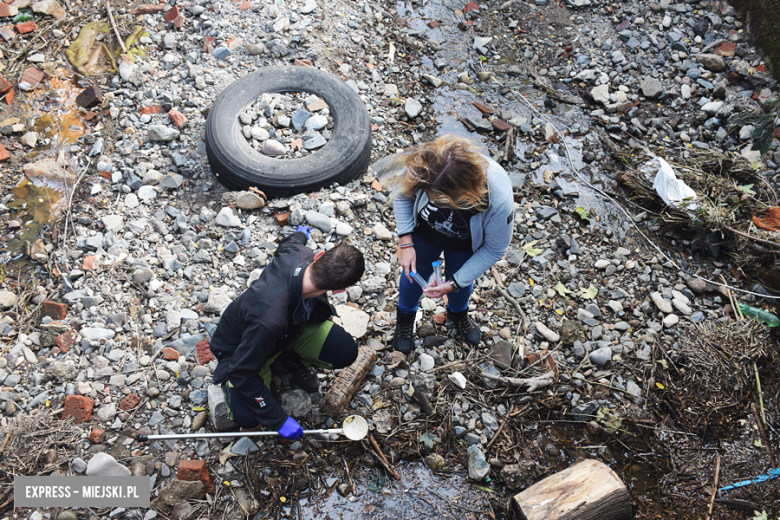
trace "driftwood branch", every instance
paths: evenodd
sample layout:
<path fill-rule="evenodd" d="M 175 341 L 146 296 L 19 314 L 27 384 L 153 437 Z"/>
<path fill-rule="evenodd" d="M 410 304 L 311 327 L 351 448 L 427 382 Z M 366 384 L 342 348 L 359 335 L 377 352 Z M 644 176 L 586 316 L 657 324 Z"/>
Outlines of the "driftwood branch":
<path fill-rule="evenodd" d="M 115 33 L 120 46 L 121 46 L 123 53 L 127 54 L 127 50 L 123 41 L 121 37 L 117 26 L 113 16 L 112 10 L 110 4 L 110 0 L 106 0 L 106 5 L 109 19 Z"/>
<path fill-rule="evenodd" d="M 487 378 L 512 387 L 521 387 L 528 386 L 527 391 L 532 392 L 550 385 L 554 382 L 555 377 L 553 371 L 540 376 L 529 378 L 514 378 L 494 375 L 482 372 L 482 375 Z"/>
<path fill-rule="evenodd" d="M 515 299 L 504 289 L 497 269 L 493 266 L 492 270 L 496 283 L 496 287 L 501 295 L 514 306 L 515 309 L 521 317 L 522 326 L 524 333 L 527 332 L 530 322 L 526 314 Z"/>

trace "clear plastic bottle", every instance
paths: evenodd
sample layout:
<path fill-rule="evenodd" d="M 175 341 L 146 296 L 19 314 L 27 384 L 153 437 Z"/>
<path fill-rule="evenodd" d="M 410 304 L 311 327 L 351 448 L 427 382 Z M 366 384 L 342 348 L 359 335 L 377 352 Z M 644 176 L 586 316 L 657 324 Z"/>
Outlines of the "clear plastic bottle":
<path fill-rule="evenodd" d="M 780 326 L 780 319 L 775 315 L 763 310 L 738 302 L 737 304 L 740 310 L 744 315 L 752 318 L 771 327 L 776 327 Z"/>

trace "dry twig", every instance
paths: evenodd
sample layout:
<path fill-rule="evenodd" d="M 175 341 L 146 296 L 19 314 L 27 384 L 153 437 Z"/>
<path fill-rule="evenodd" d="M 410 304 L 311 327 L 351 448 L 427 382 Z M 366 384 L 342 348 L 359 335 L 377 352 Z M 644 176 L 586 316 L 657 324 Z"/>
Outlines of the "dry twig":
<path fill-rule="evenodd" d="M 121 37 L 117 26 L 113 16 L 112 10 L 110 4 L 110 0 L 106 0 L 106 5 L 109 19 L 117 38 L 118 42 L 122 49 L 123 53 L 127 53 L 127 50 Z"/>

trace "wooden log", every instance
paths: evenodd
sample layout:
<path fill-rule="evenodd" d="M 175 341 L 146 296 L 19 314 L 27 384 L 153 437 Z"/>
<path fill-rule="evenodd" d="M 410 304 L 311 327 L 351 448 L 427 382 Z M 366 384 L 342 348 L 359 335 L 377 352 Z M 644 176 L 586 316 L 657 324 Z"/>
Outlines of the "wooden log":
<path fill-rule="evenodd" d="M 513 506 L 518 517 L 522 520 L 629 520 L 633 518 L 632 508 L 629 495 L 625 485 L 611 469 L 600 461 L 586 459 L 537 483 L 513 497 Z"/>
<path fill-rule="evenodd" d="M 377 359 L 377 355 L 373 348 L 366 346 L 361 346 L 357 357 L 354 363 L 341 371 L 324 398 L 323 412 L 331 417 L 335 417 L 345 410 L 357 389 L 361 385 L 368 373 L 373 367 Z"/>

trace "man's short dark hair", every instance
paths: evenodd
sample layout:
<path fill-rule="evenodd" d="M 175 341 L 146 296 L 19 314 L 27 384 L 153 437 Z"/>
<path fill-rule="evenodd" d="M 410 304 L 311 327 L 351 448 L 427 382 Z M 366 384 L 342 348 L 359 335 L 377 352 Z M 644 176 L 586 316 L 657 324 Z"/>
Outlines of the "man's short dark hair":
<path fill-rule="evenodd" d="M 345 289 L 357 283 L 364 273 L 365 265 L 363 254 L 355 247 L 341 243 L 325 253 L 311 265 L 311 281 L 318 290 L 336 290 Z"/>

